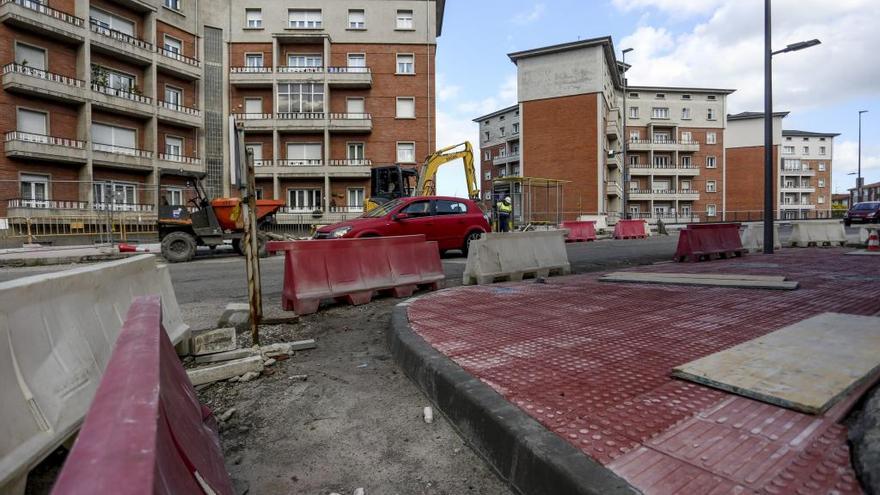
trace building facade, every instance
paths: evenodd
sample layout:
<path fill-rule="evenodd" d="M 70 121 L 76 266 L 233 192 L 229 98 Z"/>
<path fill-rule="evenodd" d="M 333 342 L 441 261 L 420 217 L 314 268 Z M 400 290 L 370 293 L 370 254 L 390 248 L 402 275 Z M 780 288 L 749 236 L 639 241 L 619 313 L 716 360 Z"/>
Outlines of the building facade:
<path fill-rule="evenodd" d="M 858 188 L 852 188 L 848 189 L 849 193 L 847 194 L 848 198 L 847 204 L 850 205 L 860 202 L 876 201 L 880 201 L 880 182 L 873 182 L 875 183 L 864 184 L 861 189 L 861 197 L 858 197 Z"/>
<path fill-rule="evenodd" d="M 206 174 L 205 183 L 212 196 L 230 195 L 228 114 L 244 122 L 246 145 L 254 151 L 259 195 L 286 200 L 290 212 L 339 212 L 362 209 L 372 164 L 414 164 L 434 149 L 434 58 L 444 10 L 444 1 L 360 0 L 261 2 L 205 0 L 4 0 L 0 6 L 0 38 L 3 87 L 0 97 L 6 148 L 0 158 L 0 216 L 31 216 L 110 209 L 154 214 L 158 203 L 185 203 L 185 186 L 193 174 Z"/>
<path fill-rule="evenodd" d="M 521 176 L 519 143 L 520 133 L 519 105 L 515 105 L 481 117 L 473 122 L 477 122 L 480 128 L 479 146 L 480 150 L 481 189 L 484 201 L 492 201 L 492 187 L 494 179 Z"/>

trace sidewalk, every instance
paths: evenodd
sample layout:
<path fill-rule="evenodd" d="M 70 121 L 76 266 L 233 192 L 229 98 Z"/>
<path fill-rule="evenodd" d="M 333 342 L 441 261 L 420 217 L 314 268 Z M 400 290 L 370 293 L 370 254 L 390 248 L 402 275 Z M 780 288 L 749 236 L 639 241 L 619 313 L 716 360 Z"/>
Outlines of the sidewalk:
<path fill-rule="evenodd" d="M 510 481 L 527 493 L 530 476 L 568 493 L 628 493 L 634 488 L 647 493 L 861 493 L 850 459 L 846 428 L 841 422 L 854 402 L 852 395 L 819 417 L 807 415 L 669 377 L 671 368 L 776 330 L 822 312 L 880 315 L 880 276 L 876 276 L 876 259 L 843 255 L 851 249 L 785 249 L 771 256 L 753 255 L 727 261 L 665 264 L 639 268 L 635 271 L 783 275 L 802 284 L 798 290 L 780 291 L 636 284 L 600 283 L 598 273 L 548 279 L 546 285 L 529 282 L 458 288 L 427 295 L 398 308 L 389 340 L 397 361 L 451 420 L 458 421 L 463 435 Z"/>
<path fill-rule="evenodd" d="M 0 267 L 46 266 L 51 265 L 93 262 L 115 260 L 142 253 L 120 253 L 116 245 L 103 245 L 70 246 L 60 247 L 30 247 L 0 250 Z M 141 245 L 153 252 L 158 251 L 158 244 L 156 245 Z"/>

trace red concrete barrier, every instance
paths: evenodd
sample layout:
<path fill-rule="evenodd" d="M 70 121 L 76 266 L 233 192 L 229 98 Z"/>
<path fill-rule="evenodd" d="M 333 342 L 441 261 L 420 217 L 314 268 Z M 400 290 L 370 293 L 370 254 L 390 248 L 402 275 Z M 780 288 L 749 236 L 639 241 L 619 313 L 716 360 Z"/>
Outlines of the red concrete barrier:
<path fill-rule="evenodd" d="M 595 221 L 564 221 L 560 224 L 560 228 L 570 230 L 566 238 L 566 242 L 587 242 L 596 240 Z"/>
<path fill-rule="evenodd" d="M 739 232 L 740 223 L 728 223 L 726 224 L 691 224 L 680 232 L 677 248 L 674 259 L 679 262 L 688 259 L 692 261 L 707 260 L 717 256 L 722 259 L 735 256 L 741 256 L 748 251 L 743 248 Z"/>
<path fill-rule="evenodd" d="M 112 493 L 118 495 L 193 494 L 212 493 L 230 495 L 234 492 L 224 462 L 215 423 L 210 411 L 200 404 L 172 344 L 161 325 L 161 307 L 159 295 L 136 297 L 130 306 L 127 317 L 78 437 L 52 490 L 52 495 L 78 495 L 88 493 Z"/>
<path fill-rule="evenodd" d="M 644 220 L 619 220 L 615 226 L 613 233 L 613 237 L 616 239 L 643 239 L 647 237 L 645 229 L 646 224 Z"/>
<path fill-rule="evenodd" d="M 267 247 L 270 252 L 285 251 L 284 282 L 281 304 L 285 310 L 291 310 L 301 315 L 316 312 L 321 300 L 332 298 L 356 305 L 369 302 L 376 291 L 389 290 L 396 297 L 408 297 L 420 286 L 436 289 L 440 280 L 445 279 L 436 241 L 426 242 L 423 235 L 349 239 L 290 241 L 269 242 Z"/>

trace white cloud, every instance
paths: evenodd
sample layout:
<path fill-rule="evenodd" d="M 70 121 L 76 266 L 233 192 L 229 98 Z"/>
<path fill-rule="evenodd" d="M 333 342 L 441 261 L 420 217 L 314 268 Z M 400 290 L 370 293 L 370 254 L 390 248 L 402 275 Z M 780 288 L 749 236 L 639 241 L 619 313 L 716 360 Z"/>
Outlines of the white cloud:
<path fill-rule="evenodd" d="M 436 97 L 439 102 L 444 102 L 455 98 L 459 93 L 461 89 L 461 86 L 449 83 L 444 73 L 438 73 L 436 76 Z"/>
<path fill-rule="evenodd" d="M 832 183 L 835 192 L 845 192 L 849 188 L 855 186 L 855 175 L 846 175 L 851 172 L 855 173 L 858 169 L 858 141 L 842 141 L 834 143 L 832 167 L 833 178 Z M 876 177 L 880 171 L 880 145 L 866 144 L 863 139 L 861 170 L 866 183 L 872 182 L 871 177 Z"/>
<path fill-rule="evenodd" d="M 631 83 L 647 85 L 708 86 L 732 88 L 737 90 L 729 100 L 730 111 L 761 110 L 763 94 L 763 3 L 759 0 L 687 2 L 672 0 L 612 0 L 622 10 L 654 8 L 673 13 L 685 5 L 683 13 L 705 13 L 708 17 L 687 32 L 675 34 L 662 27 L 642 25 L 620 42 L 619 46 L 635 48 L 626 58 L 633 66 L 628 75 Z M 819 38 L 823 44 L 803 51 L 774 57 L 774 108 L 794 111 L 824 106 L 855 97 L 880 94 L 876 81 L 880 79 L 880 64 L 869 62 L 877 58 L 873 48 L 880 45 L 880 3 L 876 0 L 775 0 L 774 5 L 774 49 L 796 41 Z"/>
<path fill-rule="evenodd" d="M 519 25 L 524 25 L 532 23 L 542 18 L 546 10 L 546 5 L 543 3 L 536 3 L 531 10 L 521 12 L 515 15 L 511 20 L 512 23 Z"/>

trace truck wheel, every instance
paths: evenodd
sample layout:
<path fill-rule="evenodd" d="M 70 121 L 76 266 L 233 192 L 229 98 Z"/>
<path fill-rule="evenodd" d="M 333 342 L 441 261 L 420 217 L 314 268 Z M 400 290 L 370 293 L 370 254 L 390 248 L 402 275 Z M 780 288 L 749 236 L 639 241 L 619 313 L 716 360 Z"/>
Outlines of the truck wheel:
<path fill-rule="evenodd" d="M 244 254 L 243 248 L 241 243 L 241 239 L 233 239 L 232 242 L 232 246 L 234 251 L 238 254 L 243 256 Z"/>
<path fill-rule="evenodd" d="M 265 258 L 269 256 L 267 249 L 268 238 L 262 235 L 258 235 L 258 254 L 260 258 Z M 242 239 L 233 239 L 232 244 L 234 249 L 237 254 L 244 256 L 244 248 L 242 244 Z"/>
<path fill-rule="evenodd" d="M 173 263 L 190 261 L 194 257 L 196 250 L 196 242 L 192 235 L 181 231 L 177 231 L 169 234 L 162 240 L 161 247 L 161 253 L 166 260 Z"/>

